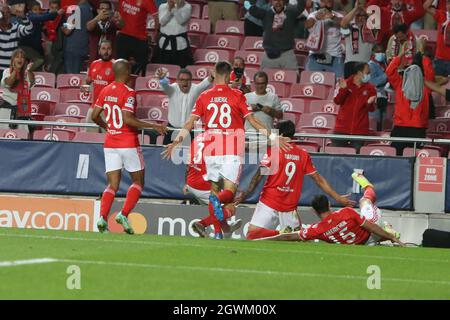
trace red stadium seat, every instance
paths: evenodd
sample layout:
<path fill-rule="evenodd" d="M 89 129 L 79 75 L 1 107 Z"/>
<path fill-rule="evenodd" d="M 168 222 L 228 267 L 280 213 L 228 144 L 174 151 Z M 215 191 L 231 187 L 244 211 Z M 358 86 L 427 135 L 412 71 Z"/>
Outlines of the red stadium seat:
<path fill-rule="evenodd" d="M 241 43 L 241 39 L 239 36 L 225 35 L 208 35 L 205 41 L 204 48 L 209 49 L 216 49 L 236 51 L 239 50 Z"/>
<path fill-rule="evenodd" d="M 154 106 L 150 107 L 139 107 L 137 110 L 136 114 L 137 118 L 142 119 L 150 119 L 154 121 L 158 120 L 161 121 L 167 121 L 168 113 L 168 112 L 167 108 L 165 108 L 158 106 Z"/>
<path fill-rule="evenodd" d="M 171 79 L 176 79 L 177 77 L 178 72 L 181 68 L 177 65 L 163 64 L 154 64 L 152 63 L 147 65 L 146 70 L 146 77 L 150 76 L 157 77 L 157 74 L 156 74 L 159 69 L 161 69 L 166 72 L 167 72 L 167 77 Z"/>
<path fill-rule="evenodd" d="M 204 6 L 203 4 L 202 17 L 200 18 L 208 20 L 209 18 L 209 13 L 208 6 L 206 3 Z"/>
<path fill-rule="evenodd" d="M 93 97 L 91 93 L 92 92 L 81 92 L 79 88 L 68 88 L 61 91 L 61 97 L 60 101 L 63 102 L 73 103 L 71 102 L 80 103 L 86 103 L 90 104 L 94 101 L 92 101 Z"/>
<path fill-rule="evenodd" d="M 298 76 L 297 71 L 293 70 L 272 69 L 267 68 L 263 69 L 267 74 L 269 78 L 269 83 L 276 82 L 291 84 L 297 83 L 297 78 Z"/>
<path fill-rule="evenodd" d="M 68 116 L 77 118 L 81 119 L 86 117 L 87 113 L 91 106 L 92 105 L 80 103 L 57 103 L 55 107 L 54 115 L 57 116 Z"/>
<path fill-rule="evenodd" d="M 413 29 L 411 30 L 414 35 L 420 39 L 427 40 L 425 41 L 437 43 L 437 30 L 418 29 Z"/>
<path fill-rule="evenodd" d="M 312 84 L 294 84 L 291 86 L 291 90 L 290 97 L 293 98 L 299 98 L 311 100 L 325 100 L 327 96 L 328 92 L 326 91 L 328 90 L 324 85 Z"/>
<path fill-rule="evenodd" d="M 48 121 L 57 122 L 61 123 L 61 125 L 53 126 L 53 129 L 60 130 L 66 130 L 74 132 L 74 133 L 80 131 L 81 127 L 77 127 L 67 126 L 63 124 L 66 123 L 80 123 L 80 119 L 68 116 L 62 116 L 56 117 L 58 116 L 46 116 L 43 121 Z M 45 129 L 50 130 L 52 126 L 44 126 L 43 129 Z M 71 140 L 73 137 L 72 135 Z"/>
<path fill-rule="evenodd" d="M 204 34 L 188 34 L 188 36 L 190 44 L 191 49 L 195 49 L 202 48 L 203 46 L 204 41 L 206 37 Z"/>
<path fill-rule="evenodd" d="M 295 144 L 298 146 L 309 153 L 314 153 L 319 152 L 320 148 L 320 146 L 315 143 L 300 142 Z"/>
<path fill-rule="evenodd" d="M 450 107 L 436 107 L 435 111 L 436 115 L 436 118 L 450 118 Z"/>
<path fill-rule="evenodd" d="M 307 105 L 306 107 L 305 101 L 301 99 L 283 98 L 280 102 L 282 110 L 285 112 L 288 111 L 294 111 L 302 113 L 306 113 Z"/>
<path fill-rule="evenodd" d="M 136 83 L 135 88 L 136 92 L 146 92 L 150 93 L 161 94 L 163 91 L 158 78 L 154 76 L 149 76 L 145 77 L 139 77 L 136 79 Z"/>
<path fill-rule="evenodd" d="M 206 35 L 210 34 L 211 30 L 211 26 L 209 20 L 197 19 L 190 19 L 189 22 L 188 33 L 191 34 L 202 34 Z"/>
<path fill-rule="evenodd" d="M 333 130 L 335 126 L 336 116 L 332 114 L 320 113 L 316 113 L 312 114 L 303 114 L 300 120 L 299 126 L 302 128 L 307 127 L 320 129 Z"/>
<path fill-rule="evenodd" d="M 295 53 L 304 54 L 308 54 L 309 52 L 310 51 L 306 49 L 306 39 L 295 38 L 295 45 L 294 49 Z"/>
<path fill-rule="evenodd" d="M 187 66 L 187 69 L 191 71 L 193 79 L 194 80 L 202 80 L 207 77 L 209 76 L 209 70 L 213 68 L 211 68 L 207 66 L 194 65 L 191 65 Z"/>
<path fill-rule="evenodd" d="M 441 153 L 440 151 L 436 149 L 428 148 L 416 149 L 416 153 L 414 156 L 414 149 L 409 147 L 408 148 L 404 148 L 403 152 L 403 156 L 408 157 L 441 157 Z"/>
<path fill-rule="evenodd" d="M 324 150 L 325 153 L 334 154 L 356 154 L 356 149 L 352 147 L 342 147 L 326 146 Z"/>
<path fill-rule="evenodd" d="M 254 76 L 259 70 L 259 69 L 251 67 L 247 67 L 247 65 L 244 71 L 244 74 L 246 78 L 250 80 L 250 82 L 254 82 Z"/>
<path fill-rule="evenodd" d="M 229 61 L 233 58 L 234 54 L 227 50 L 205 49 L 197 49 L 194 54 L 194 60 L 196 65 L 205 65 L 214 66 L 217 62 L 222 61 Z"/>
<path fill-rule="evenodd" d="M 71 133 L 66 130 L 53 130 L 53 135 L 51 135 L 51 131 L 49 130 L 35 130 L 33 134 L 33 140 L 42 140 L 63 141 L 70 141 L 71 139 Z M 76 135 L 75 134 L 74 132 L 72 138 Z"/>
<path fill-rule="evenodd" d="M 264 53 L 265 52 L 251 51 L 236 51 L 234 56 L 238 56 L 243 58 L 247 67 L 260 67 Z"/>
<path fill-rule="evenodd" d="M 56 78 L 55 74 L 47 72 L 34 72 L 35 78 L 35 83 L 34 87 L 45 87 L 54 88 L 55 86 Z"/>
<path fill-rule="evenodd" d="M 325 113 L 338 114 L 339 110 L 339 106 L 335 104 L 332 100 L 314 100 L 310 102 L 308 113 L 313 113 L 318 113 L 316 112 Z"/>
<path fill-rule="evenodd" d="M 378 122 L 377 118 L 369 117 L 369 130 L 372 131 L 377 131 L 378 127 Z"/>
<path fill-rule="evenodd" d="M 217 20 L 215 27 L 215 34 L 228 34 L 244 36 L 244 21 L 224 20 Z"/>
<path fill-rule="evenodd" d="M 301 141 L 301 143 L 305 143 L 312 144 L 310 143 L 316 144 L 320 146 L 323 146 L 328 144 L 332 141 L 331 140 L 327 138 L 320 138 L 304 137 L 296 136 L 295 139 Z M 297 125 L 296 129 L 296 133 L 301 134 L 321 134 L 328 133 L 330 130 L 318 128 L 308 127 L 304 127 L 304 129 L 300 129 Z"/>
<path fill-rule="evenodd" d="M 152 106 L 161 107 L 167 109 L 168 109 L 169 104 L 169 100 L 167 96 L 168 95 L 164 95 L 150 94 L 152 95 L 144 94 L 137 94 L 138 107 L 154 107 Z"/>
<path fill-rule="evenodd" d="M 450 131 L 450 119 L 446 118 L 440 118 L 438 119 L 431 119 L 429 120 L 429 124 L 427 132 L 445 132 Z"/>
<path fill-rule="evenodd" d="M 77 132 L 75 136 L 72 141 L 86 142 L 90 142 L 103 143 L 105 140 L 105 133 L 89 132 Z"/>
<path fill-rule="evenodd" d="M 307 83 L 316 84 L 320 84 L 332 87 L 334 88 L 336 83 L 335 74 L 331 72 L 325 72 L 319 71 L 321 72 L 311 71 L 302 71 L 300 77 L 300 83 L 303 84 L 309 84 Z"/>
<path fill-rule="evenodd" d="M 283 112 L 283 120 L 289 120 L 291 121 L 297 126 L 298 123 L 300 118 L 301 114 L 297 114 L 292 112 Z"/>
<path fill-rule="evenodd" d="M 31 87 L 30 97 L 31 101 L 42 101 L 56 103 L 60 101 L 60 91 L 59 89 L 51 88 L 45 88 L 33 87 L 32 89 Z"/>
<path fill-rule="evenodd" d="M 59 74 L 56 80 L 57 88 L 80 88 L 80 87 L 84 82 L 87 76 L 88 75 L 82 74 Z"/>
<path fill-rule="evenodd" d="M 376 145 L 372 145 L 370 146 L 365 146 L 361 147 L 360 152 L 361 155 L 382 156 L 396 156 L 396 149 L 393 147 L 385 145 L 380 145 L 374 146 Z"/>
<path fill-rule="evenodd" d="M 31 102 L 32 116 L 38 115 L 36 116 L 42 115 L 44 116 L 53 114 L 55 107 L 56 103 L 44 101 L 33 101 Z"/>
<path fill-rule="evenodd" d="M 28 136 L 28 132 L 26 130 L 20 129 L 0 129 L 0 139 L 23 139 L 25 140 L 29 138 Z"/>
<path fill-rule="evenodd" d="M 446 106 L 446 102 L 445 97 L 435 92 L 432 92 L 433 102 L 434 100 L 435 107 L 442 106 Z"/>
<path fill-rule="evenodd" d="M 264 51 L 263 44 L 263 38 L 261 37 L 247 36 L 249 37 L 245 37 L 245 38 L 240 49 L 240 50 L 251 51 L 259 51 L 263 52 Z"/>
<path fill-rule="evenodd" d="M 283 98 L 288 97 L 289 95 L 290 89 L 290 85 L 288 84 L 276 82 L 272 82 L 267 85 L 267 87 L 266 91 L 272 93 L 276 94 L 278 97 Z M 252 90 L 254 90 L 254 84 L 252 84 Z"/>
<path fill-rule="evenodd" d="M 197 3 L 191 3 L 192 8 L 191 17 L 191 18 L 200 19 L 201 17 L 201 5 Z"/>

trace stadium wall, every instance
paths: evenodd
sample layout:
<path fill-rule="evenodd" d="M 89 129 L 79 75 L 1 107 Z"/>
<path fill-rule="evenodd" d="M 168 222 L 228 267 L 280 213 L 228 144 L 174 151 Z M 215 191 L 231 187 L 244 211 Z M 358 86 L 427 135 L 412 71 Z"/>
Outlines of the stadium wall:
<path fill-rule="evenodd" d="M 103 149 L 100 144 L 65 142 L 49 142 L 0 140 L 0 167 L 2 172 L 0 176 L 0 192 L 75 195 L 98 195 L 103 191 L 105 186 Z M 353 193 L 352 197 L 357 201 L 362 192 L 354 185 L 350 175 L 354 169 L 361 169 L 369 177 L 377 189 L 379 207 L 396 210 L 413 210 L 414 159 L 401 157 L 378 157 L 314 154 L 312 158 L 318 170 L 335 188 L 340 194 Z M 154 198 L 184 199 L 182 189 L 184 182 L 185 166 L 161 159 L 161 147 L 143 147 L 143 152 L 146 163 L 146 185 L 143 191 L 143 197 Z M 298 205 L 308 206 L 314 195 L 322 191 L 307 177 L 304 182 L 303 194 Z M 245 164 L 240 185 L 247 186 L 257 168 L 257 164 Z M 124 175 L 118 195 L 124 195 L 130 182 L 128 175 Z M 262 183 L 249 199 L 246 203 L 256 203 Z M 449 197 L 447 197 L 447 209 L 450 207 Z M 449 182 L 447 178 L 447 194 L 449 191 Z M 247 160 L 253 157 L 247 154 Z"/>

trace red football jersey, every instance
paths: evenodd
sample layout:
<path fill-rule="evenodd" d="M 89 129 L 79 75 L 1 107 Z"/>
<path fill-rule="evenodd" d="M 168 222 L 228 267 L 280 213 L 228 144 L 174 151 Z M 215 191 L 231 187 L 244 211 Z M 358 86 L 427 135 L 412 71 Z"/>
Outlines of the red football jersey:
<path fill-rule="evenodd" d="M 205 140 L 206 144 L 205 149 L 205 156 L 238 155 L 242 155 L 245 151 L 245 117 L 252 113 L 251 107 L 247 105 L 246 99 L 242 92 L 231 88 L 227 85 L 216 85 L 211 89 L 204 92 L 199 96 L 193 109 L 192 114 L 201 118 L 206 130 Z"/>
<path fill-rule="evenodd" d="M 93 87 L 93 102 L 92 107 L 94 107 L 94 104 L 97 100 L 101 91 L 109 84 L 114 81 L 115 77 L 113 71 L 113 61 L 104 61 L 99 59 L 92 62 L 89 68 L 88 73 L 88 77 L 92 79 Z"/>
<path fill-rule="evenodd" d="M 147 40 L 147 18 L 148 14 L 154 14 L 158 11 L 152 0 L 120 0 L 120 14 L 124 22 L 124 26 L 119 32 L 142 40 Z"/>
<path fill-rule="evenodd" d="M 211 186 L 209 181 L 204 181 L 203 177 L 206 173 L 206 165 L 204 159 L 204 155 L 205 141 L 204 134 L 200 134 L 192 141 L 190 149 L 190 161 L 188 165 L 188 172 L 186 182 L 189 186 L 195 189 L 200 190 L 210 190 Z"/>
<path fill-rule="evenodd" d="M 312 162 L 310 155 L 304 150 L 292 143 L 292 150 L 286 151 L 276 148 L 269 148 L 267 153 L 261 162 L 260 166 L 272 171 L 268 177 L 265 183 L 260 196 L 260 201 L 271 208 L 278 211 L 285 212 L 294 211 L 297 207 L 301 195 L 303 180 L 305 175 L 313 174 L 317 171 Z"/>
<path fill-rule="evenodd" d="M 302 240 L 313 240 L 318 239 L 329 243 L 348 244 L 365 244 L 370 236 L 369 232 L 361 227 L 366 221 L 366 219 L 358 214 L 354 209 L 347 207 L 332 213 L 325 219 L 316 224 L 310 226 L 299 231 L 299 235 Z"/>
<path fill-rule="evenodd" d="M 95 107 L 102 108 L 106 114 L 107 132 L 104 145 L 105 148 L 131 148 L 139 146 L 138 133 L 137 129 L 124 124 L 123 115 L 123 111 L 135 113 L 136 109 L 136 96 L 135 91 L 124 84 L 114 81 L 102 90 L 95 104 Z"/>

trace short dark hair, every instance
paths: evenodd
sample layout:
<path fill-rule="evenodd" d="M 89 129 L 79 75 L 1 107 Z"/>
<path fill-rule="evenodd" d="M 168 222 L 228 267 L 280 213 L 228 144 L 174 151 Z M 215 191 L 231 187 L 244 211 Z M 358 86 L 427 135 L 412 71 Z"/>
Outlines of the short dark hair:
<path fill-rule="evenodd" d="M 354 73 L 356 74 L 358 72 L 363 72 L 366 66 L 368 66 L 368 64 L 366 63 L 356 63 L 354 66 Z"/>
<path fill-rule="evenodd" d="M 178 72 L 177 74 L 177 78 L 182 74 L 188 74 L 192 80 L 192 75 L 191 71 L 185 68 L 181 68 Z"/>
<path fill-rule="evenodd" d="M 262 71 L 257 71 L 254 75 L 254 79 L 252 80 L 256 81 L 256 78 L 260 77 L 264 77 L 267 84 L 268 82 L 268 76 L 266 72 Z"/>
<path fill-rule="evenodd" d="M 295 130 L 296 128 L 294 123 L 290 120 L 283 120 L 279 121 L 275 127 L 275 128 L 279 130 L 279 134 L 284 136 L 285 137 L 293 138 L 295 134 Z"/>
<path fill-rule="evenodd" d="M 29 2 L 29 9 L 31 9 L 36 6 L 38 6 L 42 9 L 41 5 L 42 4 L 37 1 L 33 0 L 34 1 Z"/>
<path fill-rule="evenodd" d="M 329 202 L 328 198 L 324 195 L 323 194 L 319 195 L 315 195 L 311 203 L 311 205 L 315 211 L 319 214 L 323 213 L 328 212 L 330 211 Z"/>
<path fill-rule="evenodd" d="M 59 0 L 50 0 L 49 3 L 50 4 L 58 4 L 58 6 L 61 6 L 61 1 Z"/>
<path fill-rule="evenodd" d="M 101 41 L 99 45 L 99 49 L 101 45 L 105 43 L 107 43 L 111 44 L 112 47 L 112 41 L 107 39 L 105 39 Z"/>
<path fill-rule="evenodd" d="M 215 68 L 216 75 L 222 75 L 230 74 L 232 70 L 232 67 L 230 63 L 226 61 L 220 61 L 216 63 Z"/>
<path fill-rule="evenodd" d="M 384 52 L 385 52 L 384 46 L 380 44 L 374 44 L 373 49 L 372 47 L 372 52 L 374 53 L 378 50 L 380 50 Z"/>
<path fill-rule="evenodd" d="M 398 34 L 396 33 L 401 32 L 405 34 L 407 33 L 409 28 L 407 24 L 401 23 L 403 24 L 398 24 L 393 27 L 393 34 Z"/>
<path fill-rule="evenodd" d="M 112 3 L 110 1 L 106 0 L 101 0 L 99 3 L 98 7 L 100 7 L 100 4 L 105 4 L 109 5 L 109 8 L 112 9 L 113 7 Z"/>

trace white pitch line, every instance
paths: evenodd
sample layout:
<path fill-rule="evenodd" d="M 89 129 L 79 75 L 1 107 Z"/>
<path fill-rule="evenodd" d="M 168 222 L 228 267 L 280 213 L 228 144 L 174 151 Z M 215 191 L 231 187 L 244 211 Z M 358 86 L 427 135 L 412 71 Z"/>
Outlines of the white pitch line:
<path fill-rule="evenodd" d="M 50 236 L 31 235 L 21 234 L 4 234 L 0 233 L 0 237 L 13 237 L 24 238 L 47 239 L 56 240 L 79 241 L 91 241 L 95 242 L 118 243 L 124 244 L 124 243 L 140 245 L 167 246 L 175 246 L 196 247 L 204 249 L 206 248 L 217 249 L 240 250 L 283 253 L 306 254 L 310 254 L 324 256 L 337 256 L 370 259 L 390 260 L 409 261 L 415 261 L 431 263 L 431 262 L 442 263 L 450 263 L 450 260 L 440 259 L 436 259 L 400 257 L 387 256 L 354 254 L 334 252 L 329 252 L 305 250 L 299 246 L 297 250 L 283 249 L 276 248 L 276 249 L 245 247 L 236 248 L 230 246 L 210 245 L 211 241 L 207 241 L 203 244 L 181 243 L 170 243 L 154 241 L 153 240 L 149 241 L 105 239 L 74 237 Z M 408 250 L 407 248 L 403 248 L 404 250 Z"/>
<path fill-rule="evenodd" d="M 57 262 L 58 261 L 57 259 L 49 258 L 39 258 L 35 259 L 22 260 L 8 261 L 0 261 L 0 267 L 10 267 L 26 265 L 41 264 Z"/>
<path fill-rule="evenodd" d="M 240 273 L 255 274 L 271 276 L 286 276 L 290 277 L 294 276 L 301 277 L 324 278 L 355 280 L 367 280 L 367 276 L 360 276 L 332 274 L 292 272 L 288 272 L 265 270 L 245 269 L 221 268 L 172 265 L 144 264 L 137 263 L 119 262 L 81 260 L 59 259 L 58 262 L 65 263 L 81 264 L 104 265 L 122 267 L 131 267 L 157 269 L 174 269 L 194 271 L 214 272 L 235 273 Z M 410 279 L 382 277 L 382 281 L 400 282 L 424 284 L 450 285 L 450 281 L 442 281 L 422 279 Z"/>

